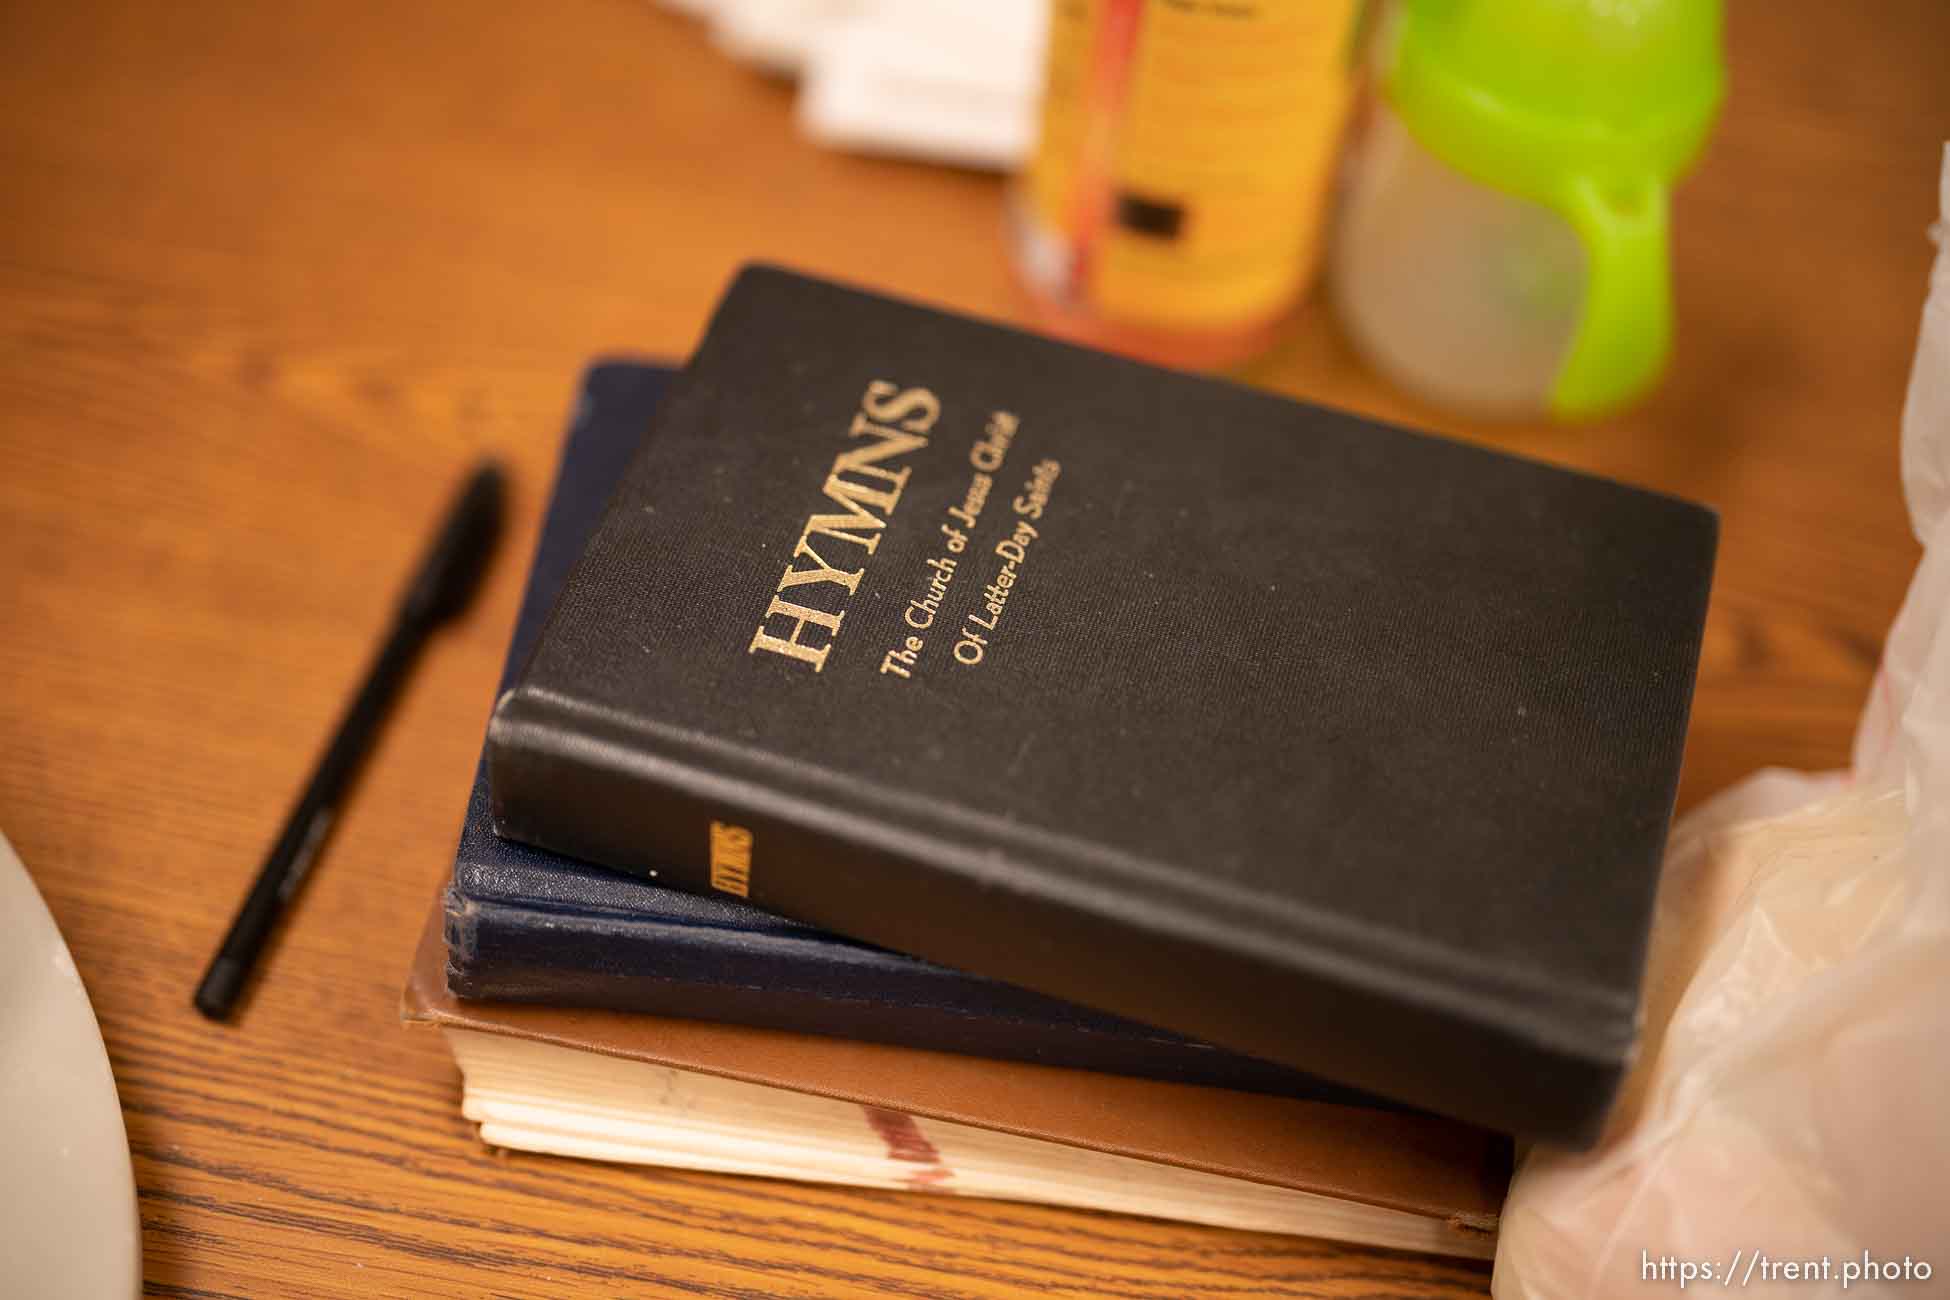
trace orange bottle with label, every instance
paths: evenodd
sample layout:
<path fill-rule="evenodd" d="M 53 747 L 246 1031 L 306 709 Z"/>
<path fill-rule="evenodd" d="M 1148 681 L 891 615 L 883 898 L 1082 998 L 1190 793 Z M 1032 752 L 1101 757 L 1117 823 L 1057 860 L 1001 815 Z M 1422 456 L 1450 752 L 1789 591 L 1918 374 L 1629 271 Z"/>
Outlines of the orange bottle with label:
<path fill-rule="evenodd" d="M 1018 267 L 1048 329 L 1083 342 L 1184 367 L 1216 367 L 1241 362 L 1266 347 L 1315 274 L 1341 134 L 1352 93 L 1362 0 L 1053 0 L 1040 145 L 1016 188 L 1012 214 Z"/>

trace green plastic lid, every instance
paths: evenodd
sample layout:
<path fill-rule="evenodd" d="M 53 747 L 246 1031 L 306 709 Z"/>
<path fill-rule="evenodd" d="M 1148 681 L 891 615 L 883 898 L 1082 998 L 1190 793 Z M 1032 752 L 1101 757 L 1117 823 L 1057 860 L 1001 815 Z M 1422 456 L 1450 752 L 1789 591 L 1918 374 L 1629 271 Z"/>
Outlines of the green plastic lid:
<path fill-rule="evenodd" d="M 1552 398 L 1562 415 L 1588 415 L 1634 396 L 1656 378 L 1665 360 L 1671 329 L 1666 239 L 1668 187 L 1694 158 L 1714 120 L 1724 90 L 1720 0 L 1408 0 L 1401 11 L 1384 93 L 1412 136 L 1433 155 L 1483 184 L 1557 209 L 1581 236 L 1591 260 L 1585 314 Z"/>

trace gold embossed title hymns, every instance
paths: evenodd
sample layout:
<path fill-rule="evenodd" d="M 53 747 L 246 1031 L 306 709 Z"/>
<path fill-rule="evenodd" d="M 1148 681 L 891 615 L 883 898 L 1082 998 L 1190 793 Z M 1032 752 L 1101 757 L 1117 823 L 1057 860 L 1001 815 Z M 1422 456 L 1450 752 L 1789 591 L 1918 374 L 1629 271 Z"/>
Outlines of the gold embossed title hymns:
<path fill-rule="evenodd" d="M 889 381 L 876 379 L 869 384 L 848 432 L 851 438 L 867 440 L 835 456 L 822 489 L 823 495 L 841 508 L 842 513 L 815 513 L 807 517 L 785 569 L 750 644 L 749 653 L 769 652 L 811 665 L 813 672 L 821 671 L 841 627 L 846 597 L 854 594 L 865 572 L 863 557 L 873 555 L 911 474 L 911 465 L 895 469 L 882 463 L 928 446 L 927 436 L 941 412 L 937 396 L 924 387 L 901 388 Z"/>

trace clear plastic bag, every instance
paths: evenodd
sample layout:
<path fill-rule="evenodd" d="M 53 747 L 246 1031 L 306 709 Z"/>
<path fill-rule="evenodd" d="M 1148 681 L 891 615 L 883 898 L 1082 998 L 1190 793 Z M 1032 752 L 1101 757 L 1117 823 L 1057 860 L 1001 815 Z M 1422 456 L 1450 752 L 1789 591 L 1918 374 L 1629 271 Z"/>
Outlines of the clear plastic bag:
<path fill-rule="evenodd" d="M 1888 641 L 1848 774 L 1761 773 L 1704 805 L 1676 827 L 1665 868 L 1648 974 L 1644 1050 L 1603 1144 L 1587 1154 L 1536 1148 L 1525 1157 L 1505 1208 L 1492 1289 L 1502 1299 L 1624 1296 L 1708 1286 L 1759 1294 L 1898 1296 L 1950 1295 L 1950 235 L 1950 148 L 1945 153 L 1939 247 L 1902 426 L 1904 492 L 1924 555 Z"/>

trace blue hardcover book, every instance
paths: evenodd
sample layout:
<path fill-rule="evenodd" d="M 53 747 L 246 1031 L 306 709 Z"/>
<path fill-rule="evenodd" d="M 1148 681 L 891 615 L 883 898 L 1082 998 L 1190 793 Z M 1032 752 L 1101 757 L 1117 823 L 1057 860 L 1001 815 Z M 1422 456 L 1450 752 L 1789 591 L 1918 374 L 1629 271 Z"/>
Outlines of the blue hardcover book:
<path fill-rule="evenodd" d="M 682 892 L 495 836 L 484 768 L 477 773 L 444 906 L 449 988 L 457 997 L 601 1008 L 740 1024 L 1367 1105 L 1387 1103 L 1288 1069 L 1007 985 L 829 934 L 726 898 Z M 501 682 L 504 690 L 535 644 L 548 613 L 673 375 L 667 368 L 626 361 L 603 361 L 586 371 Z"/>

